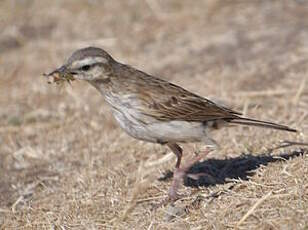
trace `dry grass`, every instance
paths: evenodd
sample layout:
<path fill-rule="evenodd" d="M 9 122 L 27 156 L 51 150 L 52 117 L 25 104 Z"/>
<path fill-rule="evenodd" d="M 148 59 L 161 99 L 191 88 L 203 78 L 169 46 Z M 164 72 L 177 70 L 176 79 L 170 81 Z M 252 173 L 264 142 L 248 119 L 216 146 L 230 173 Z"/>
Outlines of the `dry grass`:
<path fill-rule="evenodd" d="M 0 2 L 0 48 L 1 52 L 0 89 L 0 229 L 224 229 L 228 228 L 249 229 L 308 229 L 308 169 L 307 146 L 281 145 L 280 141 L 307 142 L 308 114 L 307 66 L 308 58 L 308 22 L 306 18 L 308 11 L 308 3 L 304 1 L 218 1 L 138 0 L 120 1 L 64 1 L 6 0 Z M 72 51 L 88 45 L 95 45 L 105 48 L 117 59 L 174 82 L 202 95 L 215 99 L 219 99 L 250 116 L 287 124 L 300 130 L 298 135 L 264 129 L 240 127 L 222 130 L 214 135 L 223 148 L 190 169 L 194 171 L 205 171 L 209 175 L 197 181 L 187 180 L 181 192 L 185 196 L 173 206 L 155 207 L 166 195 L 170 180 L 157 180 L 167 169 L 173 169 L 175 160 L 165 147 L 136 141 L 122 132 L 114 122 L 107 106 L 97 92 L 88 85 L 77 82 L 61 91 L 47 84 L 40 75 L 58 66 Z M 201 150 L 201 145 L 185 145 L 187 159 L 192 150 Z"/>

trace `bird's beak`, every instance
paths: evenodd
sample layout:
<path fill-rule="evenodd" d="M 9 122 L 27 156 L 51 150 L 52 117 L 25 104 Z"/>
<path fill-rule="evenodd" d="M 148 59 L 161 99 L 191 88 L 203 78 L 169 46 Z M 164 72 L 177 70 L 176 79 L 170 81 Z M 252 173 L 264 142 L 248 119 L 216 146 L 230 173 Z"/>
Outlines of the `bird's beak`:
<path fill-rule="evenodd" d="M 60 66 L 62 67 L 58 68 L 55 70 L 47 74 L 43 74 L 46 76 L 51 76 L 60 75 L 62 78 L 67 72 L 67 67 L 65 66 Z"/>
<path fill-rule="evenodd" d="M 58 82 L 63 81 L 70 81 L 75 80 L 75 79 L 73 75 L 65 65 L 64 65 L 47 74 L 44 74 L 42 75 L 48 78 L 48 83 Z"/>

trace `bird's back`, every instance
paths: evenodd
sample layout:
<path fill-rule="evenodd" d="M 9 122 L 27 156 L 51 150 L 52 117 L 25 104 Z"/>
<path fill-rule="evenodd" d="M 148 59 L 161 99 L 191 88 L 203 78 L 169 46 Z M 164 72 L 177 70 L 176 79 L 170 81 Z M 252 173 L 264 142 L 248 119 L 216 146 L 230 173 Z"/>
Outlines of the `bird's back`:
<path fill-rule="evenodd" d="M 117 79 L 114 90 L 122 92 L 127 97 L 137 99 L 139 106 L 136 107 L 141 113 L 150 115 L 161 121 L 181 120 L 190 121 L 197 121 L 201 122 L 218 119 L 228 119 L 237 118 L 240 113 L 216 104 L 214 102 L 190 92 L 181 87 L 159 78 L 145 73 L 127 65 L 119 64 L 115 70 L 115 75 Z"/>

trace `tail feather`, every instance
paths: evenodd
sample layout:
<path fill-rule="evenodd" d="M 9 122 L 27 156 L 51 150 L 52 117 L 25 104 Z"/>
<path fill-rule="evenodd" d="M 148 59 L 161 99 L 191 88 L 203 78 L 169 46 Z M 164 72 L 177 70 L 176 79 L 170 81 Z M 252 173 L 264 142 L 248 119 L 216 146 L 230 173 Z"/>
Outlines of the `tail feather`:
<path fill-rule="evenodd" d="M 287 126 L 274 123 L 265 121 L 257 120 L 248 118 L 240 117 L 229 121 L 230 123 L 246 125 L 258 126 L 261 127 L 270 128 L 287 131 L 292 132 L 296 132 L 298 131 Z"/>

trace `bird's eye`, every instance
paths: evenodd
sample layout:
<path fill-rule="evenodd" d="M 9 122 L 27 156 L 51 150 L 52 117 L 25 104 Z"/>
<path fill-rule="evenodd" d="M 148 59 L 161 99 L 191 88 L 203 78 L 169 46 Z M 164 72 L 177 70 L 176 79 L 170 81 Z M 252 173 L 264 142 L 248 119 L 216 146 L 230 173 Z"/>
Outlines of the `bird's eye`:
<path fill-rule="evenodd" d="M 81 70 L 84 71 L 88 71 L 89 70 L 91 66 L 89 65 L 85 65 L 81 67 Z"/>

